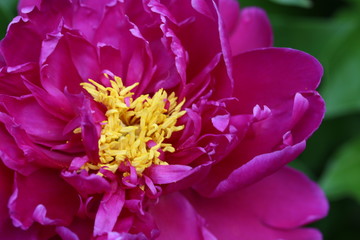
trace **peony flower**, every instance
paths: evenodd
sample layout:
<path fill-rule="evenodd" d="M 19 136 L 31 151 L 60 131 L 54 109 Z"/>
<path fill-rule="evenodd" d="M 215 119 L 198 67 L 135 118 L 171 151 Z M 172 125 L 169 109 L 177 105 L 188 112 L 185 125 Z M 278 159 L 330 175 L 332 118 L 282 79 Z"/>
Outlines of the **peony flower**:
<path fill-rule="evenodd" d="M 1 239 L 62 239 L 66 240 L 171 239 L 315 240 L 322 238 L 318 230 L 303 226 L 326 215 L 328 204 L 321 189 L 303 174 L 285 166 L 304 150 L 306 140 L 318 127 L 324 115 L 324 102 L 316 91 L 322 74 L 322 66 L 312 56 L 296 50 L 272 47 L 272 35 L 269 22 L 263 10 L 256 8 L 245 8 L 241 10 L 235 0 L 176 0 L 172 1 L 144 0 L 20 0 L 19 15 L 10 24 L 6 35 L 0 44 L 0 227 Z"/>

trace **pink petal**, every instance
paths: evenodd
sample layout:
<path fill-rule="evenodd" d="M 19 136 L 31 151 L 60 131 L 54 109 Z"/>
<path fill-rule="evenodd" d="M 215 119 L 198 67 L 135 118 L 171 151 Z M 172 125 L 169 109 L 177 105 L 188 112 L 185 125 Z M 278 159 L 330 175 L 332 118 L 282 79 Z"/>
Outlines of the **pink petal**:
<path fill-rule="evenodd" d="M 10 23 L 8 31 L 5 37 L 0 44 L 0 49 L 7 64 L 7 66 L 15 66 L 30 62 L 37 62 L 40 54 L 42 36 L 38 33 L 37 29 L 32 26 L 28 19 L 18 16 Z M 24 39 L 26 39 L 26 44 L 24 44 Z"/>
<path fill-rule="evenodd" d="M 171 183 L 176 182 L 186 177 L 190 174 L 192 169 L 190 166 L 180 165 L 154 165 L 149 168 L 146 171 L 147 176 L 156 184 L 167 184 Z"/>
<path fill-rule="evenodd" d="M 93 221 L 90 219 L 79 218 L 75 218 L 73 222 L 68 226 L 57 226 L 55 230 L 58 235 L 64 240 L 87 240 L 91 239 L 93 227 Z"/>
<path fill-rule="evenodd" d="M 240 152 L 236 149 L 226 158 L 230 161 L 223 161 L 213 167 L 208 176 L 203 181 L 193 187 L 204 196 L 219 196 L 223 194 L 248 185 L 253 183 L 273 173 L 290 161 L 295 159 L 305 148 L 305 142 L 301 142 L 293 146 L 289 146 L 281 150 L 259 155 L 255 157 L 243 165 L 237 168 L 233 168 L 241 159 Z"/>
<path fill-rule="evenodd" d="M 41 65 L 41 75 L 43 87 L 50 93 L 52 88 L 55 88 L 63 92 L 65 88 L 71 93 L 78 93 L 82 91 L 80 84 L 90 78 L 96 79 L 101 74 L 97 59 L 97 54 L 94 46 L 81 37 L 69 32 L 61 33 L 49 35 L 42 45 L 40 61 Z M 65 27 L 62 31 L 68 31 Z"/>
<path fill-rule="evenodd" d="M 0 154 L 5 154 L 1 157 L 3 157 L 4 163 L 10 167 L 20 171 L 24 174 L 28 174 L 36 169 L 36 165 L 32 162 L 35 162 L 43 166 L 59 167 L 59 166 L 63 167 L 69 165 L 72 159 L 69 155 L 64 154 L 49 150 L 43 147 L 33 143 L 30 138 L 22 128 L 17 124 L 14 121 L 11 117 L 4 113 L 0 113 L 0 122 L 3 122 L 6 128 L 7 129 L 1 132 L 9 141 L 7 144 L 11 145 L 15 144 L 18 147 L 13 146 L 12 148 L 6 149 L 4 145 L 2 149 L 0 146 Z M 21 157 L 18 159 L 12 157 L 19 156 Z"/>
<path fill-rule="evenodd" d="M 76 234 L 66 227 L 62 226 L 58 226 L 57 228 L 56 226 L 56 231 L 63 240 L 79 240 L 78 236 Z"/>
<path fill-rule="evenodd" d="M 35 227 L 30 228 L 29 230 L 25 231 L 20 228 L 14 227 L 10 220 L 7 223 L 0 227 L 1 237 L 2 239 L 7 240 L 47 240 L 48 237 L 43 236 L 39 236 L 40 229 Z"/>
<path fill-rule="evenodd" d="M 28 159 L 25 157 L 23 152 L 17 147 L 17 143 L 11 134 L 7 132 L 6 128 L 1 124 L 0 125 L 0 138 L 2 142 L 1 141 L 0 148 L 0 157 L 2 161 L 6 167 L 19 172 L 23 174 L 29 174 L 34 171 L 35 171 L 36 167 L 37 166 L 31 166 L 29 163 Z M 4 114 L 0 114 L 0 122 L 4 121 Z"/>
<path fill-rule="evenodd" d="M 94 236 L 98 236 L 108 232 L 111 232 L 114 227 L 122 209 L 125 201 L 125 191 L 115 184 L 112 185 L 113 189 L 109 192 L 104 195 L 99 207 L 98 211 L 96 215 L 94 229 Z"/>
<path fill-rule="evenodd" d="M 36 100 L 41 107 L 46 111 L 57 118 L 62 120 L 69 121 L 75 114 L 74 109 L 74 105 L 67 99 L 63 93 L 59 92 L 58 91 L 56 95 L 52 95 L 53 91 L 48 92 L 43 89 L 43 88 L 36 86 L 36 85 L 26 81 L 24 83 L 28 89 L 29 89 Z"/>
<path fill-rule="evenodd" d="M 321 96 L 317 93 L 309 92 L 305 92 L 301 94 L 300 93 L 296 94 L 294 101 L 294 105 L 291 122 L 291 129 L 295 143 L 302 139 L 306 139 L 310 137 L 313 133 L 318 128 L 321 121 L 323 120 L 325 111 L 325 103 Z"/>
<path fill-rule="evenodd" d="M 258 48 L 271 47 L 273 42 L 272 31 L 270 23 L 264 10 L 254 7 L 249 7 L 241 10 L 240 15 L 238 19 L 237 25 L 234 29 L 230 34 L 230 44 L 233 56 L 235 56 L 242 52 L 252 50 Z"/>
<path fill-rule="evenodd" d="M 64 171 L 61 174 L 64 179 L 67 182 L 75 188 L 81 195 L 85 196 L 93 194 L 96 194 L 108 192 L 110 189 L 110 183 L 102 177 L 98 175 L 94 174 L 90 174 L 86 171 L 84 170 L 80 172 L 81 173 Z"/>
<path fill-rule="evenodd" d="M 219 198 L 206 199 L 194 193 L 188 198 L 200 215 L 204 217 L 210 231 L 219 239 L 238 240 L 236 239 L 249 240 L 285 239 L 290 240 L 321 240 L 321 235 L 316 229 L 300 228 L 301 226 L 324 217 L 327 213 L 328 209 L 328 203 L 322 190 L 313 182 L 307 178 L 304 174 L 289 168 L 283 168 L 274 174 L 246 188 L 230 193 Z"/>
<path fill-rule="evenodd" d="M 237 26 L 239 20 L 240 14 L 239 2 L 235 0 L 220 0 L 219 3 L 219 7 L 220 13 L 227 31 L 230 37 Z"/>
<path fill-rule="evenodd" d="M 55 143 L 67 140 L 67 138 L 62 134 L 65 126 L 66 122 L 60 120 L 50 114 L 42 108 L 39 105 L 36 100 L 32 97 L 25 97 L 17 98 L 9 97 L 5 97 L 1 99 L 10 115 L 14 118 L 14 121 L 30 135 L 35 143 L 46 145 L 52 147 Z"/>
<path fill-rule="evenodd" d="M 79 207 L 79 199 L 77 193 L 65 182 L 61 179 L 58 172 L 50 170 L 40 170 L 26 177 L 19 174 L 15 174 L 15 189 L 9 203 L 10 214 L 14 225 L 22 228 L 23 229 L 27 229 L 36 221 L 46 225 L 55 223 L 68 224 L 71 222 Z"/>
<path fill-rule="evenodd" d="M 36 76 L 38 70 L 35 64 L 27 63 L 26 64 L 15 66 L 17 67 L 4 67 L 0 72 L 0 93 L 5 95 L 20 96 L 24 95 L 29 94 L 29 90 L 25 87 L 24 82 L 24 77 L 32 80 L 36 79 L 35 82 L 38 82 L 39 77 Z"/>
<path fill-rule="evenodd" d="M 204 223 L 201 217 L 200 217 L 192 206 L 182 194 L 178 193 L 172 193 L 174 194 L 163 195 L 160 199 L 159 203 L 151 210 L 153 216 L 160 231 L 159 240 L 166 240 L 170 239 L 175 240 L 191 239 L 196 240 L 200 240 L 204 239 L 204 235 L 207 236 L 211 236 L 211 233 L 205 228 Z M 210 237 L 205 239 L 211 239 Z"/>
<path fill-rule="evenodd" d="M 18 7 L 19 11 L 24 8 L 28 8 L 34 6 L 40 7 L 40 5 L 42 1 L 43 0 L 19 0 Z"/>
<path fill-rule="evenodd" d="M 0 232 L 3 232 L 3 227 L 9 219 L 9 208 L 8 210 L 7 204 L 12 192 L 13 182 L 13 172 L 8 169 L 3 163 L 0 158 Z"/>
<path fill-rule="evenodd" d="M 276 106 L 286 105 L 286 102 L 292 101 L 297 92 L 307 92 L 315 90 L 319 83 L 323 73 L 323 69 L 320 63 L 313 57 L 303 52 L 297 50 L 281 48 L 271 48 L 267 49 L 256 50 L 241 54 L 234 58 L 234 68 L 233 73 L 235 80 L 234 96 L 240 99 L 238 108 L 250 113 L 255 105 L 266 105 L 271 109 Z"/>
<path fill-rule="evenodd" d="M 211 119 L 212 123 L 216 129 L 220 131 L 220 132 L 224 132 L 227 127 L 228 127 L 230 120 L 230 116 L 228 115 L 217 115 Z"/>
<path fill-rule="evenodd" d="M 236 77 L 234 94 L 239 100 L 237 111 L 245 113 L 253 112 L 253 120 L 244 138 L 237 148 L 211 170 L 209 176 L 196 189 L 206 195 L 217 195 L 232 189 L 248 184 L 272 173 L 299 155 L 305 146 L 305 141 L 318 127 L 324 117 L 324 102 L 318 93 L 314 91 L 318 84 L 322 74 L 322 67 L 313 57 L 299 51 L 287 49 L 262 49 L 244 53 L 235 58 L 237 66 L 234 73 Z M 260 106 L 264 106 L 262 111 Z"/>

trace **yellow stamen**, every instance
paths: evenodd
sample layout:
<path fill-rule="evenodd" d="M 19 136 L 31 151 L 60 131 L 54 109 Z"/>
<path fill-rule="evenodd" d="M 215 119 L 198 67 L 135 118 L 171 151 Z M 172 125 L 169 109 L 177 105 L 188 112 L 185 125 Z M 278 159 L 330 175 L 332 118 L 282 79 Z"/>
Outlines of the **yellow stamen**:
<path fill-rule="evenodd" d="M 171 144 L 163 142 L 171 137 L 172 133 L 183 130 L 184 126 L 176 126 L 177 120 L 186 113 L 180 110 L 185 101 L 178 103 L 174 93 L 169 95 L 162 89 L 158 90 L 151 98 L 149 95 L 142 95 L 135 99 L 131 97 L 135 94 L 131 92 L 138 84 L 138 83 L 125 87 L 120 77 L 114 77 L 114 80 L 110 80 L 111 87 L 106 87 L 90 79 L 88 83 L 81 83 L 81 86 L 92 96 L 95 101 L 103 104 L 107 110 L 105 114 L 107 120 L 102 123 L 101 137 L 98 142 L 100 163 L 87 163 L 82 167 L 88 170 L 98 170 L 103 167 L 115 173 L 121 164 L 131 164 L 139 175 L 147 168 L 153 164 L 160 165 L 167 165 L 167 162 L 160 160 L 160 152 L 174 152 L 175 150 Z M 79 130 L 75 129 L 74 132 L 79 134 Z M 105 74 L 105 77 L 109 78 L 109 76 Z"/>

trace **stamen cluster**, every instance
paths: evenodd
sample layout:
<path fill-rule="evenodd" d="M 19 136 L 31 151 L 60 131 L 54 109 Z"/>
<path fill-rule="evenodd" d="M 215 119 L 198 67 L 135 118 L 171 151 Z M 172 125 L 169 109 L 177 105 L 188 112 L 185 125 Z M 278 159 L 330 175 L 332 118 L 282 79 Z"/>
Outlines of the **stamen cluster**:
<path fill-rule="evenodd" d="M 177 120 L 186 113 L 180 110 L 185 100 L 178 104 L 174 93 L 168 95 L 164 89 L 159 89 L 151 98 L 148 93 L 133 99 L 134 94 L 132 91 L 138 84 L 138 83 L 125 87 L 120 77 L 114 77 L 114 80 L 110 80 L 111 87 L 106 87 L 90 79 L 88 83 L 81 83 L 82 87 L 92 96 L 95 101 L 104 105 L 107 109 L 105 115 L 107 119 L 102 124 L 101 136 L 98 142 L 99 150 L 99 163 L 86 163 L 84 167 L 86 169 L 98 170 L 103 167 L 115 173 L 121 164 L 129 164 L 134 167 L 139 175 L 147 168 L 153 164 L 162 165 L 168 165 L 163 159 L 163 152 L 175 152 L 174 147 L 169 143 L 164 142 L 171 137 L 173 132 L 181 131 L 185 126 L 176 126 Z"/>

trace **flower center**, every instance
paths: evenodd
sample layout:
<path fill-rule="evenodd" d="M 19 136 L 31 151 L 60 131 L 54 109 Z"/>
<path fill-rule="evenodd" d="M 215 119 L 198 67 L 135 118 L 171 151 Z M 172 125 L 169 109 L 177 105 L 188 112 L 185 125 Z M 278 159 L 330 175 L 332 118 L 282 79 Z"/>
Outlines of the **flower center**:
<path fill-rule="evenodd" d="M 86 163 L 84 167 L 86 169 L 98 170 L 103 167 L 115 173 L 121 164 L 133 166 L 139 175 L 147 168 L 153 164 L 160 165 L 167 165 L 163 158 L 164 152 L 175 152 L 173 145 L 165 141 L 171 137 L 173 132 L 181 131 L 185 126 L 176 126 L 177 120 L 186 113 L 180 109 L 185 102 L 177 103 L 177 98 L 173 92 L 169 96 L 164 89 L 159 89 L 151 98 L 148 94 L 140 96 L 134 99 L 132 90 L 138 85 L 138 83 L 125 87 L 120 77 L 114 77 L 114 80 L 110 80 L 111 87 L 106 87 L 90 79 L 88 83 L 81 83 L 82 87 L 92 96 L 95 101 L 104 105 L 107 109 L 105 115 L 107 120 L 103 121 L 101 127 L 101 135 L 98 142 L 100 163 Z M 109 76 L 105 74 L 105 77 L 109 78 Z"/>

